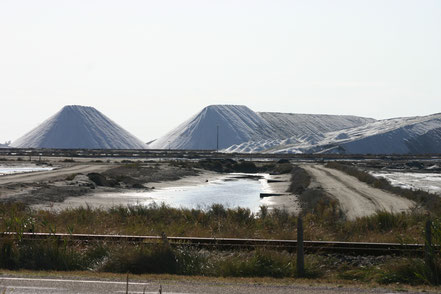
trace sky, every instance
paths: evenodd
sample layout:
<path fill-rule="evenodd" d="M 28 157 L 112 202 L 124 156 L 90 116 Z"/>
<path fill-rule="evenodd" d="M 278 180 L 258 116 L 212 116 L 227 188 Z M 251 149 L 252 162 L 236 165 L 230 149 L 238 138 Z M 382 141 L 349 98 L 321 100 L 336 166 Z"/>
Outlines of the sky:
<path fill-rule="evenodd" d="M 441 1 L 437 0 L 227 0 L 158 0 L 123 1 L 101 0 L 49 1 L 0 0 L 0 142 L 17 139 L 57 112 L 65 105 L 80 105 L 93 106 L 145 142 L 160 137 L 210 104 L 243 104 L 256 111 L 267 111 L 301 113 L 350 114 L 380 119 L 403 116 L 424 115 L 441 112 Z"/>

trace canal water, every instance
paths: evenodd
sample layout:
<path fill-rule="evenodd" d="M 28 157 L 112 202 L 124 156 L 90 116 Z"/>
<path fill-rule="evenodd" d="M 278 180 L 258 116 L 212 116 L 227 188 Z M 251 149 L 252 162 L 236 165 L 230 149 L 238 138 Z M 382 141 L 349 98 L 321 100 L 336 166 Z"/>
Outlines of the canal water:
<path fill-rule="evenodd" d="M 167 188 L 152 192 L 149 192 L 145 195 L 150 198 L 141 204 L 148 205 L 152 203 L 164 203 L 173 207 L 196 208 L 206 209 L 215 204 L 221 204 L 226 207 L 231 208 L 239 207 L 248 208 L 253 212 L 259 211 L 261 205 L 265 205 L 265 199 L 260 199 L 260 193 L 268 191 L 268 185 L 264 175 L 261 175 L 261 178 L 245 178 L 239 175 L 232 175 L 222 179 L 216 180 L 206 184 L 197 186 L 177 187 Z"/>
<path fill-rule="evenodd" d="M 33 165 L 27 166 L 22 165 L 16 166 L 10 166 L 0 165 L 0 175 L 14 174 L 17 173 L 27 173 L 31 172 L 44 171 L 52 170 L 55 168 L 51 167 L 45 167 Z"/>
<path fill-rule="evenodd" d="M 227 208 L 235 208 L 237 207 L 248 208 L 253 212 L 258 212 L 261 205 L 268 205 L 269 199 L 260 199 L 260 193 L 265 192 L 269 192 L 269 187 L 266 179 L 269 175 L 265 174 L 254 175 L 238 174 L 228 174 L 206 183 L 196 185 L 182 186 L 177 186 L 146 191 L 103 192 L 77 197 L 70 197 L 63 202 L 54 204 L 54 208 L 78 207 L 86 204 L 91 207 L 109 208 L 118 205 L 149 205 L 156 204 L 160 205 L 163 203 L 170 207 L 181 208 L 190 208 L 208 209 L 214 204 L 221 204 Z"/>

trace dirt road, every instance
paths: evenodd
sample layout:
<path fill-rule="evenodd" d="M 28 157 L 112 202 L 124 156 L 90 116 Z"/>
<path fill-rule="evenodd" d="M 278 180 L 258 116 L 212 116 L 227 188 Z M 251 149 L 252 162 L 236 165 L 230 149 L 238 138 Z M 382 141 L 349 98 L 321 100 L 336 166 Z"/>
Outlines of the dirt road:
<path fill-rule="evenodd" d="M 2 176 L 0 178 L 0 185 L 4 185 L 18 183 L 32 183 L 49 180 L 62 178 L 72 174 L 81 173 L 86 174 L 92 172 L 102 172 L 112 167 L 112 165 L 94 164 L 81 164 L 75 165 L 69 167 L 65 167 L 48 171 L 36 172 L 30 173 L 14 174 Z"/>
<path fill-rule="evenodd" d="M 362 182 L 355 178 L 335 169 L 326 168 L 322 165 L 308 165 L 306 164 L 301 166 L 313 177 L 313 185 L 319 185 L 329 194 L 339 200 L 341 208 L 346 215 L 348 219 L 354 219 L 360 217 L 371 215 L 378 211 L 400 212 L 408 210 L 413 207 L 415 203 L 405 198 L 372 187 Z"/>

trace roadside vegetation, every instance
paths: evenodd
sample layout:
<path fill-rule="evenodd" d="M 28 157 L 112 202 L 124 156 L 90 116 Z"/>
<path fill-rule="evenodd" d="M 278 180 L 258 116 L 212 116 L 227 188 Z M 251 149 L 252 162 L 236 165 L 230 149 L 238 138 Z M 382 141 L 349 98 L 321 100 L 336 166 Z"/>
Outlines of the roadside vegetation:
<path fill-rule="evenodd" d="M 282 239 L 296 239 L 297 216 L 283 210 L 276 209 L 269 211 L 266 207 L 262 207 L 259 213 L 255 214 L 244 208 L 226 208 L 221 205 L 214 205 L 205 209 L 196 209 L 172 208 L 165 205 L 136 206 L 117 206 L 107 210 L 84 207 L 67 209 L 59 211 L 53 210 L 45 210 L 35 211 L 22 204 L 12 203 L 2 203 L 0 207 L 0 231 L 29 232 L 106 234 L 149 235 L 159 235 L 163 232 L 168 236 L 223 237 Z M 355 241 L 378 242 L 402 242 L 421 243 L 425 241 L 422 232 L 427 217 L 424 213 L 402 214 L 391 214 L 387 212 L 378 212 L 377 214 L 352 221 L 347 221 L 337 215 L 327 213 L 333 209 L 321 204 L 324 208 L 303 215 L 304 222 L 305 240 Z"/>
<path fill-rule="evenodd" d="M 16 203 L 0 203 L 0 232 L 17 232 L 14 236 L 2 235 L 0 241 L 0 268 L 8 269 L 53 270 L 84 270 L 101 272 L 132 273 L 148 273 L 234 277 L 249 277 L 266 276 L 279 278 L 296 276 L 296 253 L 282 252 L 265 249 L 224 251 L 216 250 L 204 250 L 182 246 L 173 247 L 161 242 L 155 245 L 125 244 L 105 242 L 76 243 L 68 238 L 64 240 L 52 239 L 31 242 L 22 238 L 24 232 L 154 235 L 209 237 L 228 237 L 282 239 L 296 239 L 297 216 L 284 210 L 276 209 L 270 211 L 263 206 L 258 213 L 252 213 L 249 209 L 239 208 L 230 209 L 219 205 L 197 209 L 172 208 L 162 204 L 146 206 L 117 206 L 108 210 L 86 207 L 61 210 L 33 210 L 24 204 Z M 318 187 L 311 187 L 311 179 L 305 170 L 285 162 L 255 164 L 251 162 L 224 160 L 220 161 L 172 163 L 185 171 L 191 171 L 195 168 L 202 168 L 224 172 L 254 172 L 291 173 L 292 183 L 289 190 L 299 195 L 303 210 L 304 236 L 305 240 L 417 243 L 425 243 L 424 227 L 428 217 L 427 210 L 418 209 L 406 214 L 396 214 L 380 211 L 373 215 L 350 221 L 345 219 L 340 210 L 338 202 Z M 429 267 L 425 259 L 406 256 L 355 257 L 332 254 L 306 254 L 306 274 L 308 278 L 326 277 L 330 279 L 393 284 L 399 283 L 412 284 L 439 284 L 441 280 L 441 248 L 435 246 L 431 256 L 432 263 Z M 441 222 L 438 203 L 428 204 L 435 199 L 415 191 L 415 195 L 406 194 L 431 212 L 433 243 L 441 246 Z M 138 165 L 130 163 L 122 167 L 125 175 L 134 178 L 145 177 L 138 173 Z M 105 175 L 108 180 L 120 173 L 109 172 Z"/>
<path fill-rule="evenodd" d="M 159 273 L 235 277 L 269 276 L 274 277 L 296 277 L 295 253 L 278 252 L 267 249 L 223 251 L 207 250 L 185 247 L 170 247 L 166 244 L 143 245 L 97 242 L 82 244 L 69 241 L 68 237 L 64 240 L 27 241 L 21 237 L 23 232 L 124 234 L 145 235 L 159 235 L 163 232 L 169 236 L 188 236 L 296 239 L 297 217 L 283 210 L 268 211 L 265 207 L 256 215 L 244 208 L 228 209 L 216 204 L 205 210 L 174 209 L 163 205 L 116 207 L 107 211 L 98 209 L 80 208 L 58 211 L 34 211 L 21 204 L 0 204 L 1 230 L 17 232 L 16 236 L 2 236 L 0 243 L 0 267 L 8 269 L 55 270 L 90 270 L 102 272 Z M 420 284 L 437 284 L 441 267 L 440 248 L 435 246 L 433 259 L 437 273 L 432 273 L 421 258 L 388 256 L 374 257 L 354 257 L 330 254 L 323 255 L 315 254 L 306 256 L 307 277 L 313 278 L 322 276 L 366 282 Z M 424 242 L 424 223 L 427 217 L 423 214 L 394 214 L 380 212 L 372 216 L 350 221 L 320 213 L 308 213 L 304 215 L 305 240 L 327 240 L 420 243 Z M 435 220 L 433 227 L 434 244 L 441 244 L 441 221 Z"/>

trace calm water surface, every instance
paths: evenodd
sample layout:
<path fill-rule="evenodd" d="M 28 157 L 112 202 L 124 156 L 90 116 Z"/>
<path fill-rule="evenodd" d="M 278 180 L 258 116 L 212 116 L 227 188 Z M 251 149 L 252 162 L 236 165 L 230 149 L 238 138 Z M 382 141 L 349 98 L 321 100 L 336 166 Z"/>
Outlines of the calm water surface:
<path fill-rule="evenodd" d="M 12 174 L 19 173 L 24 173 L 40 171 L 45 171 L 52 170 L 55 168 L 51 167 L 31 166 L 4 166 L 0 165 L 0 175 Z"/>
<path fill-rule="evenodd" d="M 228 179 L 214 181 L 205 185 L 198 186 L 180 187 L 169 188 L 148 193 L 151 198 L 143 203 L 148 204 L 154 202 L 159 203 L 163 202 L 174 207 L 197 208 L 207 208 L 214 204 L 221 204 L 227 207 L 244 207 L 249 208 L 252 212 L 258 211 L 260 206 L 265 204 L 264 200 L 260 198 L 260 193 L 265 191 L 267 183 L 265 179 L 238 179 L 226 178 Z"/>
<path fill-rule="evenodd" d="M 205 209 L 214 204 L 221 204 L 229 208 L 241 207 L 248 208 L 253 212 L 259 211 L 261 205 L 267 205 L 267 199 L 260 199 L 260 192 L 268 192 L 269 187 L 265 178 L 269 175 L 262 174 L 260 179 L 236 178 L 244 175 L 232 174 L 219 179 L 200 185 L 165 188 L 151 191 L 141 192 L 107 193 L 94 195 L 105 199 L 110 202 L 117 197 L 119 201 L 124 199 L 127 204 L 132 204 L 149 205 L 154 203 L 159 204 L 164 203 L 169 206 L 179 208 L 198 208 Z"/>

